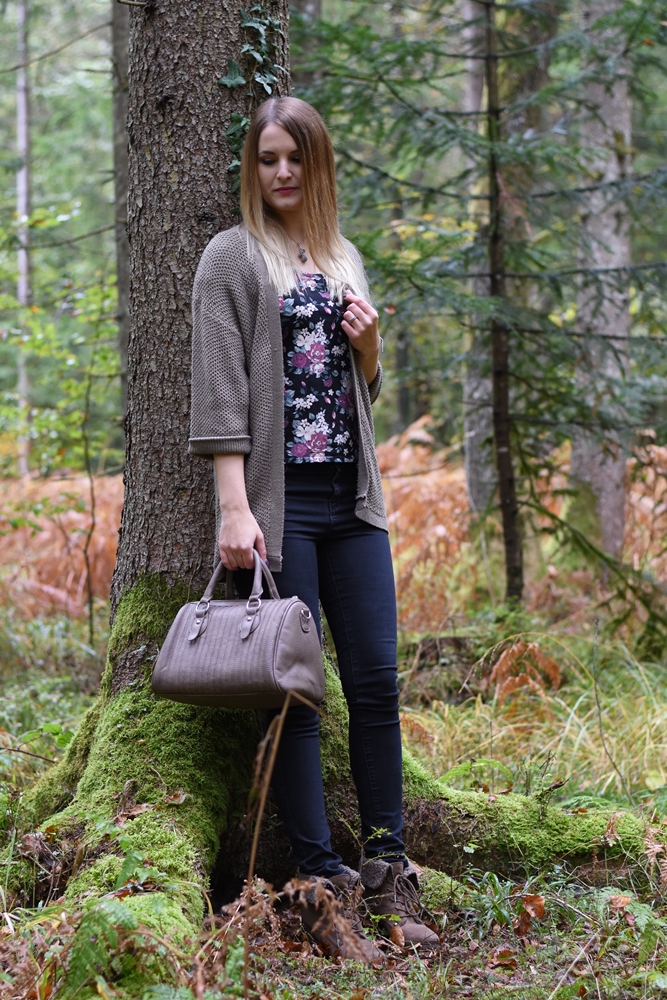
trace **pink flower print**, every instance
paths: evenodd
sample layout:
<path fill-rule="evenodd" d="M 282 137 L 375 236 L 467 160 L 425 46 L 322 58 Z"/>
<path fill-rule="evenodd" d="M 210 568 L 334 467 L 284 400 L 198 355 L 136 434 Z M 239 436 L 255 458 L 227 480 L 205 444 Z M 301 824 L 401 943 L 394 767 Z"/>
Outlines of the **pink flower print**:
<path fill-rule="evenodd" d="M 304 458 L 308 455 L 310 450 L 307 444 L 300 442 L 295 442 L 291 448 L 291 453 L 293 457 L 298 458 Z"/>
<path fill-rule="evenodd" d="M 309 362 L 309 359 L 307 355 L 301 352 L 295 352 L 292 357 L 292 363 L 293 367 L 299 369 L 303 369 L 307 367 Z"/>
<path fill-rule="evenodd" d="M 311 361 L 318 362 L 324 361 L 326 356 L 326 348 L 324 344 L 317 342 L 313 342 L 307 350 L 307 354 Z"/>
<path fill-rule="evenodd" d="M 311 448 L 314 453 L 323 453 L 326 449 L 328 441 L 326 433 L 316 432 L 310 437 L 310 444 Z"/>
<path fill-rule="evenodd" d="M 330 388 L 332 385 L 332 379 L 330 378 L 323 381 L 323 384 L 326 388 Z"/>
<path fill-rule="evenodd" d="M 347 393 L 341 392 L 338 396 L 338 404 L 341 410 L 347 410 L 350 405 L 350 401 L 349 397 Z"/>

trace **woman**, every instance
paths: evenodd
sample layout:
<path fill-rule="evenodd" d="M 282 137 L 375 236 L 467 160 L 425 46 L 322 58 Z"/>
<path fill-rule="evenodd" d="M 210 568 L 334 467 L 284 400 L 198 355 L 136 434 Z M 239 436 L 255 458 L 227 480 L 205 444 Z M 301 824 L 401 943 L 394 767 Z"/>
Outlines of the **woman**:
<path fill-rule="evenodd" d="M 294 98 L 268 99 L 255 113 L 244 147 L 241 171 L 241 205 L 244 224 L 215 236 L 203 254 L 194 284 L 191 453 L 214 457 L 220 518 L 219 549 L 222 563 L 231 570 L 250 570 L 253 547 L 269 564 L 281 596 L 297 595 L 309 606 L 321 635 L 319 601 L 325 610 L 336 648 L 342 684 L 350 711 L 350 759 L 359 801 L 365 860 L 360 874 L 345 866 L 332 848 L 324 807 L 317 714 L 303 705 L 289 709 L 271 786 L 302 877 L 313 880 L 303 911 L 305 925 L 329 952 L 374 960 L 378 954 L 354 918 L 355 940 L 320 918 L 321 885 L 349 903 L 360 880 L 370 909 L 388 934 L 398 924 L 406 945 L 437 948 L 438 937 L 419 920 L 415 873 L 406 860 L 402 831 L 401 749 L 396 672 L 396 616 L 394 584 L 380 476 L 375 455 L 371 407 L 382 382 L 377 312 L 372 308 L 360 254 L 338 231 L 333 147 L 322 118 L 309 104 Z"/>

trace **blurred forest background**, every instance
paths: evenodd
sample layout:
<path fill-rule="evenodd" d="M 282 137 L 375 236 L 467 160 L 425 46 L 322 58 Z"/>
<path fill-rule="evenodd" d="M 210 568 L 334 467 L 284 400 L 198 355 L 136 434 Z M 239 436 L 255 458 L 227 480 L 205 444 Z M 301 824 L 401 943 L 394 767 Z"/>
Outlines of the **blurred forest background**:
<path fill-rule="evenodd" d="M 403 725 L 406 742 L 434 773 L 463 788 L 486 787 L 501 764 L 527 795 L 548 792 L 568 810 L 640 806 L 647 818 L 667 816 L 667 610 L 667 254 L 667 3 L 540 0 L 492 5 L 471 1 L 299 0 L 291 12 L 292 91 L 317 106 L 331 127 L 337 157 L 342 230 L 364 253 L 384 337 L 385 386 L 374 411 L 395 563 L 399 610 Z M 127 296 L 123 148 L 128 6 L 106 0 L 4 0 L 0 5 L 0 666 L 4 695 L 0 708 L 0 774 L 7 803 L 14 802 L 46 764 L 15 750 L 56 758 L 97 690 L 108 636 L 108 602 L 123 495 Z M 656 943 L 636 989 L 660 982 L 662 945 Z M 613 925 L 635 956 L 639 939 L 618 903 Z M 667 926 L 657 911 L 650 930 L 661 943 Z M 245 123 L 237 120 L 226 136 L 234 150 Z M 220 87 L 234 88 L 238 66 L 231 63 Z M 459 764 L 482 758 L 477 770 Z"/>

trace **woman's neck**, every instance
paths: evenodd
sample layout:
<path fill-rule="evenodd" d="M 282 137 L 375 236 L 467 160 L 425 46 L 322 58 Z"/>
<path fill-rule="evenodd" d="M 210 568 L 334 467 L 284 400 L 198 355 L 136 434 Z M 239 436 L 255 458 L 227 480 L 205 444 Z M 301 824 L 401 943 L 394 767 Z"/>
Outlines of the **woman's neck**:
<path fill-rule="evenodd" d="M 280 225 L 288 237 L 298 243 L 304 244 L 305 238 L 305 225 L 303 212 L 291 212 L 289 213 L 276 214 Z"/>

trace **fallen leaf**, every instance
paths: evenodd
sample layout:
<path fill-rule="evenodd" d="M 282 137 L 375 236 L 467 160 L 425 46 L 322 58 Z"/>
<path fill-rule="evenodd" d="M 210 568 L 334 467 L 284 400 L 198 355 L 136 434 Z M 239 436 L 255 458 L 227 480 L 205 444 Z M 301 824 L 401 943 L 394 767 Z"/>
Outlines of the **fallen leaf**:
<path fill-rule="evenodd" d="M 405 938 L 404 933 L 401 927 L 397 925 L 393 925 L 391 929 L 390 934 L 390 941 L 398 947 L 403 948 L 405 945 Z"/>
<path fill-rule="evenodd" d="M 491 793 L 488 795 L 487 802 L 490 803 L 496 801 L 496 795 Z"/>
<path fill-rule="evenodd" d="M 514 930 L 517 937 L 524 938 L 527 936 L 531 926 L 531 915 L 524 909 L 519 916 L 514 922 Z"/>
<path fill-rule="evenodd" d="M 543 918 L 545 911 L 545 902 L 544 897 L 538 894 L 527 895 L 522 896 L 522 903 L 524 908 L 532 918 L 539 920 Z"/>
<path fill-rule="evenodd" d="M 135 817 L 140 815 L 155 808 L 154 804 L 146 803 L 139 804 L 136 804 L 117 814 L 117 819 L 135 818 Z"/>
<path fill-rule="evenodd" d="M 170 805 L 179 805 L 183 804 L 187 797 L 187 792 L 181 790 L 165 796 L 164 803 Z"/>
<path fill-rule="evenodd" d="M 576 996 L 584 998 L 588 997 L 588 990 L 584 984 L 580 984 L 580 985 L 577 991 Z"/>
<path fill-rule="evenodd" d="M 611 909 L 617 911 L 624 910 L 632 901 L 632 897 L 626 895 L 621 894 L 610 897 L 609 902 Z"/>
<path fill-rule="evenodd" d="M 500 966 L 502 967 L 516 969 L 518 965 L 516 956 L 516 952 L 505 946 L 500 946 L 493 951 L 487 963 L 488 967 L 492 968 Z"/>

